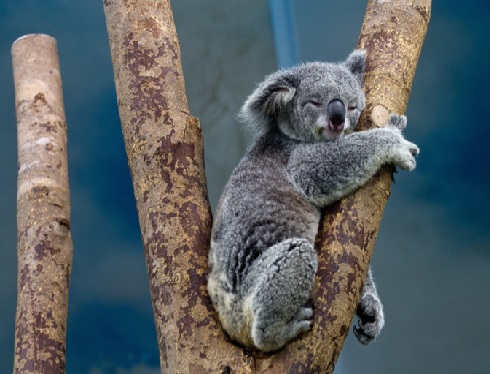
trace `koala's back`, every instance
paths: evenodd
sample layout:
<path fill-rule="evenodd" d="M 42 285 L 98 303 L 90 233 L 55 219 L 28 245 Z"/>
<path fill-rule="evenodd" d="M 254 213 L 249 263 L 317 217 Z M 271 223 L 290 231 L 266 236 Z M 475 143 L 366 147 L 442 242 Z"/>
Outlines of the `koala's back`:
<path fill-rule="evenodd" d="M 266 251 L 276 244 L 292 238 L 304 238 L 314 243 L 320 213 L 292 183 L 287 172 L 288 148 L 294 148 L 294 143 L 278 135 L 271 133 L 263 136 L 246 155 L 231 175 L 220 200 L 213 228 L 210 261 L 210 272 L 209 292 L 214 304 L 220 311 L 220 319 L 226 330 L 232 335 L 234 329 L 250 324 L 246 309 L 247 299 L 255 283 L 257 263 Z M 235 335 L 233 338 L 246 344 L 246 339 Z M 249 333 L 251 327 L 243 328 L 244 333 Z"/>
<path fill-rule="evenodd" d="M 272 134 L 266 134 L 248 153 L 233 172 L 221 198 L 212 234 L 212 244 L 217 264 L 227 274 L 232 292 L 244 294 L 243 282 L 255 260 L 269 247 L 290 238 L 304 238 L 314 242 L 319 218 L 319 210 L 313 206 L 301 192 L 295 188 L 290 179 L 286 169 L 288 153 L 287 148 L 293 148 L 295 144 L 288 144 L 288 140 Z M 280 152 L 273 152 L 279 148 Z"/>

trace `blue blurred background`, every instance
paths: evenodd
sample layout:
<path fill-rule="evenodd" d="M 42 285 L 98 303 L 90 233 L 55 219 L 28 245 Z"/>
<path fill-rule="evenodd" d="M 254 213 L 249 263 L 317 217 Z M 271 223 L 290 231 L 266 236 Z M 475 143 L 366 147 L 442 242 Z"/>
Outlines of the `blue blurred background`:
<path fill-rule="evenodd" d="M 365 348 L 349 335 L 335 373 L 490 373 L 490 323 L 486 315 L 490 309 L 490 158 L 488 114 L 482 113 L 489 101 L 490 2 L 445 0 L 434 2 L 429 30 L 419 62 L 408 109 L 409 126 L 405 135 L 422 149 L 417 169 L 411 173 L 398 173 L 382 224 L 373 260 L 374 273 L 385 308 L 387 324 L 377 342 Z M 69 143 L 68 147 L 74 250 L 67 341 L 67 373 L 158 373 L 159 360 L 145 265 L 130 178 L 120 126 L 102 1 L 18 0 L 0 0 L 0 239 L 0 372 L 12 372 L 16 289 L 16 125 L 10 49 L 13 40 L 28 33 L 45 33 L 57 38 L 63 84 Z M 289 0 L 229 0 L 225 2 L 181 0 L 172 4 L 179 37 L 191 113 L 201 119 L 206 150 L 206 165 L 211 203 L 214 207 L 224 184 L 252 138 L 234 121 L 237 110 L 258 81 L 281 65 L 310 60 L 342 61 L 355 46 L 367 1 Z"/>

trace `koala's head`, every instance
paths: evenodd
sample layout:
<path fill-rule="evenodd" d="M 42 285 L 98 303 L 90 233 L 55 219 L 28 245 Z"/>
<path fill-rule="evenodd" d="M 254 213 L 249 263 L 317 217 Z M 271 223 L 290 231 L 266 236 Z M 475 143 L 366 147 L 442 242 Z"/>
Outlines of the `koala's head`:
<path fill-rule="evenodd" d="M 240 117 L 250 124 L 256 133 L 261 134 L 272 128 L 277 127 L 286 135 L 294 139 L 309 142 L 315 142 L 335 139 L 353 131 L 357 124 L 360 115 L 365 106 L 365 98 L 361 87 L 364 73 L 366 56 L 364 51 L 355 49 L 343 63 L 328 63 L 318 62 L 306 63 L 289 69 L 281 70 L 267 77 L 248 98 L 241 110 Z"/>

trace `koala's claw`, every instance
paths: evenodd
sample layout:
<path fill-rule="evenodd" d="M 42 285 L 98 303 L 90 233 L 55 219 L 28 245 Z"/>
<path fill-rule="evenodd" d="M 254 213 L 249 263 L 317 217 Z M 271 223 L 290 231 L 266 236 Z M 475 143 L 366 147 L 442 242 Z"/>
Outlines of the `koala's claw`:
<path fill-rule="evenodd" d="M 356 312 L 359 318 L 358 321 L 357 326 L 354 326 L 353 331 L 357 338 L 362 344 L 366 345 L 374 341 L 381 331 L 384 325 L 384 315 L 381 304 L 378 298 L 371 294 L 366 294 L 361 300 L 358 306 L 357 312 Z"/>
<path fill-rule="evenodd" d="M 375 340 L 377 334 L 373 333 L 370 328 L 366 328 L 364 324 L 359 320 L 358 322 L 358 326 L 353 326 L 353 331 L 359 342 L 363 344 L 363 345 L 367 345 Z"/>
<path fill-rule="evenodd" d="M 400 147 L 395 158 L 395 164 L 401 168 L 405 170 L 409 170 L 410 171 L 414 170 L 416 166 L 416 162 L 415 157 L 420 153 L 419 149 L 416 144 L 410 142 L 403 139 L 402 147 Z"/>
<path fill-rule="evenodd" d="M 414 143 L 410 143 L 410 149 L 409 149 L 413 157 L 417 156 L 420 152 L 420 150 Z"/>
<path fill-rule="evenodd" d="M 401 131 L 407 127 L 407 117 L 392 113 L 388 122 L 386 125 L 389 126 L 394 127 Z"/>
<path fill-rule="evenodd" d="M 313 317 L 314 313 L 313 308 L 307 307 L 301 307 L 294 318 L 296 321 L 311 320 Z"/>
<path fill-rule="evenodd" d="M 394 127 L 400 130 L 401 131 L 405 129 L 407 125 L 407 117 L 403 115 L 400 116 L 396 114 L 391 114 L 389 120 L 387 124 L 387 126 Z"/>

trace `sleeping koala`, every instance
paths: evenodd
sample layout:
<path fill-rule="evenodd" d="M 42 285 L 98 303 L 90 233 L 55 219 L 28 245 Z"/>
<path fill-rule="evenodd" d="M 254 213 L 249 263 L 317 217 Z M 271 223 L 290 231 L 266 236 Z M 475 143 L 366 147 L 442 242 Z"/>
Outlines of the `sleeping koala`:
<path fill-rule="evenodd" d="M 356 49 L 344 63 L 308 63 L 272 74 L 259 85 L 243 105 L 240 115 L 251 126 L 257 138 L 230 177 L 219 202 L 213 227 L 209 264 L 208 290 L 223 327 L 232 339 L 245 346 L 271 351 L 279 349 L 300 333 L 309 330 L 312 323 L 313 311 L 309 302 L 317 266 L 317 256 L 314 246 L 322 208 L 351 193 L 364 184 L 385 164 L 393 164 L 405 170 L 413 170 L 416 165 L 415 157 L 419 151 L 416 145 L 405 140 L 401 132 L 406 126 L 405 116 L 391 115 L 386 127 L 352 133 L 366 102 L 361 87 L 365 65 L 365 52 Z M 383 311 L 370 270 L 365 281 L 357 311 L 360 320 L 354 331 L 360 342 L 366 344 L 374 340 L 384 325 Z"/>

